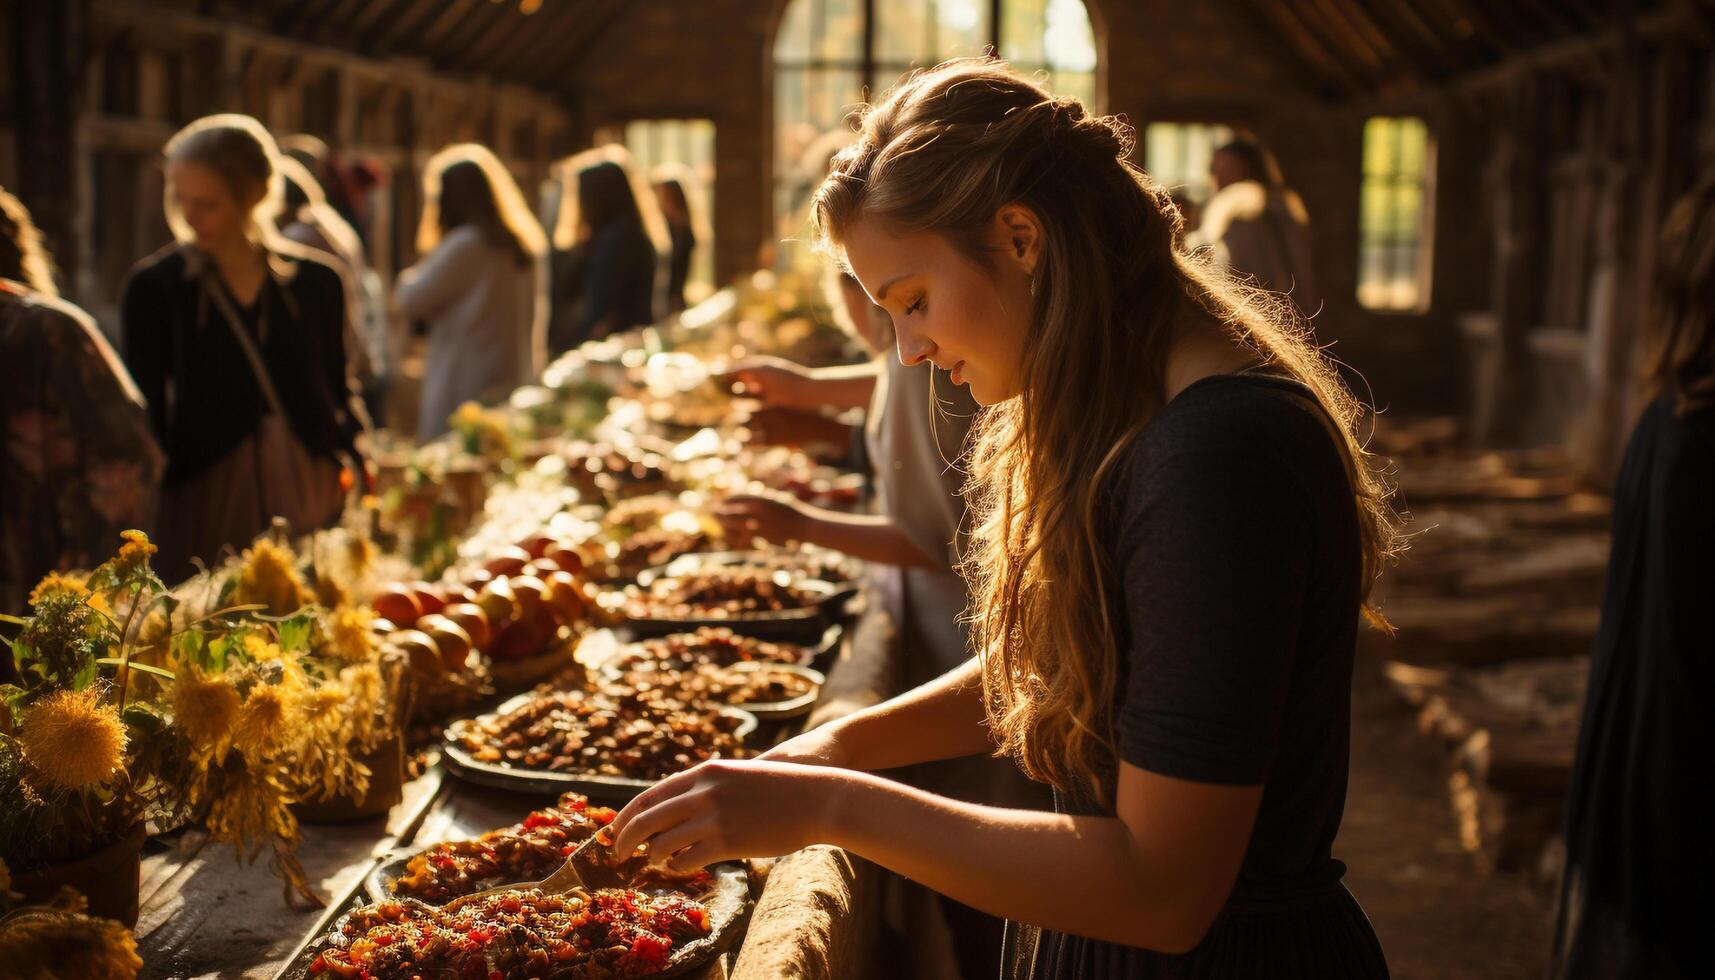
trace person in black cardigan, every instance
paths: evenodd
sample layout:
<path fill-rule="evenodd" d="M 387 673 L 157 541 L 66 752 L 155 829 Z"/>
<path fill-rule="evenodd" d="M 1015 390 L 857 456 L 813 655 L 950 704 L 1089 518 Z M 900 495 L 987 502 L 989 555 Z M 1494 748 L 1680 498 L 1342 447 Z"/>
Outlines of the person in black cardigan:
<path fill-rule="evenodd" d="M 178 242 L 142 262 L 126 281 L 121 308 L 124 358 L 149 404 L 152 421 L 168 457 L 158 532 L 161 572 L 170 577 L 190 572 L 193 558 L 215 563 L 225 548 L 242 546 L 282 516 L 295 531 L 308 531 L 335 521 L 343 503 L 342 482 L 354 479 L 360 467 L 356 438 L 368 423 L 348 374 L 345 335 L 346 304 L 342 277 L 312 251 L 275 235 L 272 219 L 281 199 L 273 141 L 254 119 L 226 114 L 197 121 L 170 140 L 165 149 L 168 217 Z"/>
<path fill-rule="evenodd" d="M 1715 796 L 1706 752 L 1715 741 L 1715 723 L 1704 699 L 1715 680 L 1715 630 L 1710 615 L 1709 559 L 1715 544 L 1715 293 L 1715 181 L 1706 181 L 1672 208 L 1664 223 L 1651 298 L 1645 365 L 1649 401 L 1631 437 L 1614 489 L 1612 553 L 1566 808 L 1566 857 L 1551 978 L 1666 979 L 1708 975 L 1707 929 L 1715 854 L 1709 835 L 1715 824 Z"/>

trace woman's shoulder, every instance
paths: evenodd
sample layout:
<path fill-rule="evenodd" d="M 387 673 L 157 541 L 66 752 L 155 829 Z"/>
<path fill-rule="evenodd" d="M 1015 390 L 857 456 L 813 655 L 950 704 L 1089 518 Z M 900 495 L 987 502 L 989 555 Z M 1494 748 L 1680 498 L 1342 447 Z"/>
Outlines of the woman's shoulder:
<path fill-rule="evenodd" d="M 1145 461 L 1195 453 L 1276 453 L 1284 440 L 1289 448 L 1310 441 L 1328 442 L 1328 424 L 1318 402 L 1306 386 L 1290 377 L 1258 372 L 1212 375 L 1185 388 L 1140 430 L 1130 449 L 1133 459 Z"/>
<path fill-rule="evenodd" d="M 137 262 L 129 271 L 126 282 L 127 289 L 134 285 L 156 286 L 182 281 L 185 276 L 187 261 L 182 249 L 176 242 L 165 246 Z"/>

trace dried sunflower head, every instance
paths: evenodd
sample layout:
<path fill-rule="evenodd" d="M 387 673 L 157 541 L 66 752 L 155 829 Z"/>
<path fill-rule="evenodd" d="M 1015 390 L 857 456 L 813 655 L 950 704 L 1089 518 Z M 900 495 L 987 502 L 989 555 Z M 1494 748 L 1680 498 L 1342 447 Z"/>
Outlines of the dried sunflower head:
<path fill-rule="evenodd" d="M 350 693 L 345 684 L 338 680 L 328 680 L 303 695 L 300 701 L 300 710 L 306 730 L 316 733 L 316 741 L 324 741 L 343 725 L 345 718 L 345 709 Z"/>
<path fill-rule="evenodd" d="M 232 597 L 234 602 L 244 604 L 254 603 L 264 605 L 269 615 L 288 616 L 313 600 L 295 566 L 296 556 L 292 551 L 265 537 L 257 540 L 242 555 L 238 581 Z"/>
<path fill-rule="evenodd" d="M 234 731 L 234 744 L 247 758 L 256 759 L 269 756 L 277 750 L 289 735 L 289 715 L 286 698 L 275 685 L 259 683 L 252 687 L 242 703 Z"/>
<path fill-rule="evenodd" d="M 20 738 L 24 759 L 32 773 L 50 785 L 73 792 L 104 782 L 123 766 L 128 734 L 114 706 L 103 703 L 97 692 L 92 688 L 81 691 L 62 690 L 53 692 L 28 708 L 22 719 Z"/>
<path fill-rule="evenodd" d="M 241 707 L 238 692 L 224 676 L 208 676 L 188 664 L 178 670 L 172 693 L 175 721 L 192 743 L 200 748 L 215 751 L 225 746 L 231 737 Z"/>
<path fill-rule="evenodd" d="M 125 541 L 118 553 L 118 560 L 129 568 L 145 564 L 159 550 L 142 530 L 131 529 L 122 532 L 121 537 Z"/>
<path fill-rule="evenodd" d="M 373 660 L 376 649 L 371 627 L 374 617 L 373 613 L 365 607 L 341 606 L 326 617 L 326 651 L 338 659 L 353 663 L 364 663 Z"/>
<path fill-rule="evenodd" d="M 57 572 L 50 572 L 41 579 L 33 589 L 28 598 L 29 605 L 33 608 L 38 607 L 47 595 L 58 593 L 67 593 L 87 599 L 91 594 L 87 586 L 87 576 Z"/>
<path fill-rule="evenodd" d="M 132 980 L 143 966 L 130 931 L 116 922 L 61 909 L 28 908 L 0 918 L 0 962 L 8 966 L 7 976 L 25 980 L 54 980 L 71 976 L 91 980 Z"/>

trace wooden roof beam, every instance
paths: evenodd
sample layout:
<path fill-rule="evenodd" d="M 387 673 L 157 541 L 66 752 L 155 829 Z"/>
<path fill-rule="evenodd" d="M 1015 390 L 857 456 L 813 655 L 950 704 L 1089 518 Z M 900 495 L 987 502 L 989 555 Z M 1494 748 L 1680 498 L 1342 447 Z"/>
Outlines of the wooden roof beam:
<path fill-rule="evenodd" d="M 564 80 L 583 59 L 586 54 L 620 22 L 620 15 L 628 6 L 628 0 L 609 0 L 602 7 L 602 14 L 588 18 L 592 26 L 570 50 L 558 51 L 557 46 L 546 46 L 530 62 L 519 65 L 521 75 L 540 84 L 554 83 L 553 87 L 562 92 L 567 90 Z M 554 69 L 564 66 L 565 71 L 556 78 Z"/>
<path fill-rule="evenodd" d="M 1349 92 L 1367 87 L 1367 80 L 1350 69 L 1315 31 L 1311 30 L 1292 5 L 1271 3 L 1267 0 L 1253 0 L 1250 8 L 1285 36 L 1288 45 L 1314 74 L 1319 75 L 1323 84 Z"/>

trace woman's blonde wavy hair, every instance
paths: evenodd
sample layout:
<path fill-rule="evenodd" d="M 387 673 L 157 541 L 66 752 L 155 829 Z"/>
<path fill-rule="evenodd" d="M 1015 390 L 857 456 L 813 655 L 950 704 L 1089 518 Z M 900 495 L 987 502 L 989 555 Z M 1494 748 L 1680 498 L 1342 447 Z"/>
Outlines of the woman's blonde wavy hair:
<path fill-rule="evenodd" d="M 1113 709 L 1119 654 L 1108 601 L 1120 588 L 1102 539 L 1100 499 L 1104 481 L 1127 444 L 1164 404 L 1164 367 L 1177 325 L 1199 311 L 1226 325 L 1262 359 L 1307 384 L 1333 420 L 1347 468 L 1361 531 L 1365 611 L 1381 623 L 1368 605 L 1369 587 L 1396 547 L 1397 523 L 1388 504 L 1389 489 L 1370 465 L 1355 428 L 1363 410 L 1282 297 L 1242 285 L 1176 245 L 1181 218 L 1165 190 L 1128 161 L 1134 136 L 1116 117 L 1092 117 L 1075 98 L 1056 98 L 1002 62 L 965 58 L 908 76 L 882 104 L 862 110 L 858 140 L 837 156 L 812 205 L 818 243 L 833 250 L 858 220 L 880 221 L 891 234 L 941 233 L 981 264 L 992 261 L 983 240 L 999 208 L 1014 201 L 1030 207 L 1044 228 L 1031 327 L 1023 346 L 1020 396 L 986 409 L 977 427 L 967 488 L 975 521 L 962 570 L 971 585 L 974 640 L 982 663 L 984 699 L 998 754 L 1014 758 L 1032 778 L 1111 803 Z"/>

